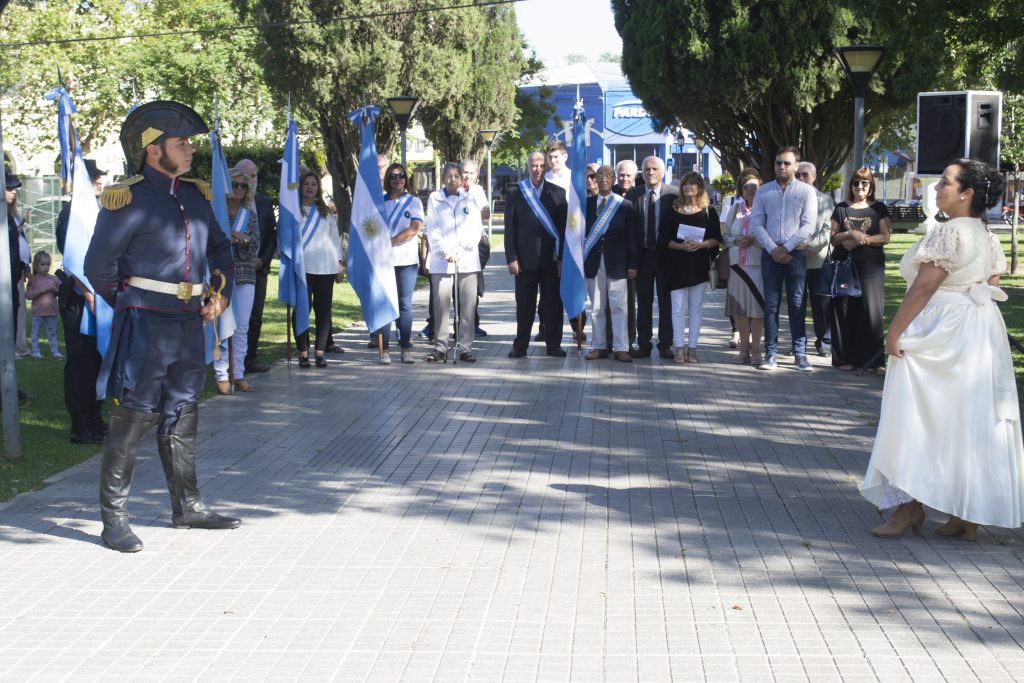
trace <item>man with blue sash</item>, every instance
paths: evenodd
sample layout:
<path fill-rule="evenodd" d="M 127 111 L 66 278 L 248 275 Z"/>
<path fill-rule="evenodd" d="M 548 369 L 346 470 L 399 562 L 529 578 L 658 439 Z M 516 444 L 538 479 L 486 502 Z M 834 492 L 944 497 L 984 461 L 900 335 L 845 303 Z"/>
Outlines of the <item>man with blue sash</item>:
<path fill-rule="evenodd" d="M 520 358 L 527 355 L 532 325 L 536 313 L 539 287 L 541 299 L 551 303 L 541 308 L 542 326 L 545 332 L 546 355 L 556 357 L 565 357 L 567 352 L 560 347 L 563 325 L 562 306 L 559 291 L 558 260 L 567 217 L 567 202 L 565 189 L 544 179 L 546 158 L 543 152 L 535 151 L 528 156 L 528 178 L 508 190 L 505 212 L 505 252 L 509 272 L 515 277 L 517 332 L 509 358 Z"/>
<path fill-rule="evenodd" d="M 592 310 L 592 351 L 585 356 L 586 361 L 609 358 L 606 331 L 606 316 L 611 315 L 613 335 L 612 345 L 615 361 L 632 362 L 627 331 L 627 281 L 636 277 L 641 245 L 640 236 L 632 202 L 613 193 L 614 171 L 610 166 L 600 166 L 595 175 L 598 188 L 598 195 L 587 198 L 586 211 L 587 230 L 584 245 L 584 273 Z"/>
<path fill-rule="evenodd" d="M 194 148 L 189 137 L 209 131 L 197 113 L 187 106 L 171 101 L 152 101 L 133 110 L 123 123 L 120 136 L 131 178 L 106 189 L 100 198 L 101 208 L 84 263 L 85 275 L 96 291 L 115 311 L 109 344 L 97 381 L 97 396 L 116 398 L 104 444 L 100 474 L 100 501 L 104 543 L 119 552 L 137 552 L 144 547 L 129 525 L 127 506 L 138 443 L 156 425 L 158 449 L 171 497 L 172 527 L 222 529 L 238 527 L 240 520 L 212 513 L 200 496 L 196 472 L 196 447 L 199 394 L 206 376 L 203 320 L 214 320 L 228 305 L 233 284 L 233 263 L 230 243 L 213 215 L 210 185 L 180 176 L 191 169 Z M 215 291 L 204 281 L 206 271 L 222 274 Z"/>

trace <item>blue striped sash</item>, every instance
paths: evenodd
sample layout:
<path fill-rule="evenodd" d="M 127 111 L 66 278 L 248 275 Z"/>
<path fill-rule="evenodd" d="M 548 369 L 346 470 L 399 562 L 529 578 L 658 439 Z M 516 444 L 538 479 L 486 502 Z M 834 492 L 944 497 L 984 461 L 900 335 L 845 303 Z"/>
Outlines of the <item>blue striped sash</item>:
<path fill-rule="evenodd" d="M 551 217 L 546 209 L 541 203 L 535 193 L 533 187 L 528 178 L 519 183 L 519 188 L 522 195 L 538 220 L 549 234 L 555 239 L 555 253 L 558 254 L 559 249 L 560 237 L 559 233 L 555 226 Z"/>
<path fill-rule="evenodd" d="M 603 209 L 597 218 L 593 227 L 592 231 L 588 234 L 584 243 L 584 259 L 588 255 L 593 247 L 607 230 L 613 217 L 623 202 L 623 198 L 612 192 L 608 197 Z M 599 203 L 603 197 L 598 197 Z"/>

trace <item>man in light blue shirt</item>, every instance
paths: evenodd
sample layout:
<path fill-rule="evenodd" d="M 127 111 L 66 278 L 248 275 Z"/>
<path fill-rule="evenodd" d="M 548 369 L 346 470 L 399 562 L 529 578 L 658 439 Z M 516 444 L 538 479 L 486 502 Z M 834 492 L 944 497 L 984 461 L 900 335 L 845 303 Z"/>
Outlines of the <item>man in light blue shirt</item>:
<path fill-rule="evenodd" d="M 765 356 L 759 369 L 774 370 L 777 366 L 779 313 L 783 283 L 787 293 L 788 315 L 797 371 L 808 372 L 812 370 L 806 356 L 806 329 L 804 309 L 804 296 L 807 266 L 806 244 L 814 229 L 817 216 L 817 198 L 813 187 L 794 180 L 801 154 L 796 147 L 788 146 L 779 149 L 775 157 L 776 180 L 762 185 L 755 196 L 750 222 L 751 233 L 764 249 L 761 260 L 764 291 Z"/>

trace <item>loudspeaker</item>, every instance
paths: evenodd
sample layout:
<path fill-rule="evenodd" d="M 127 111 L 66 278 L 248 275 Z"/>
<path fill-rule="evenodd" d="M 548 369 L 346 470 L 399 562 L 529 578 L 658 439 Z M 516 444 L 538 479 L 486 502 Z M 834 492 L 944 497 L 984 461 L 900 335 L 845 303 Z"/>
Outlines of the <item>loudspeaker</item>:
<path fill-rule="evenodd" d="M 1002 93 L 997 91 L 920 92 L 917 97 L 917 176 L 940 175 L 948 164 L 959 158 L 966 158 L 982 161 L 997 169 L 999 164 L 1002 99 Z"/>

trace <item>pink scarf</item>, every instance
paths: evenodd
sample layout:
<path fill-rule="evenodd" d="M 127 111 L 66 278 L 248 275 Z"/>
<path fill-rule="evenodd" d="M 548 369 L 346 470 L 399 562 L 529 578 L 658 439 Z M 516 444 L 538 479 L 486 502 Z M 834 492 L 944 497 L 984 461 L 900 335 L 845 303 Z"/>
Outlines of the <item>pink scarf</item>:
<path fill-rule="evenodd" d="M 750 216 L 752 212 L 752 206 L 747 208 L 745 201 L 741 201 L 737 214 L 741 219 L 741 234 L 745 237 L 749 235 Z M 739 265 L 746 265 L 748 247 L 741 247 L 739 255 Z"/>

